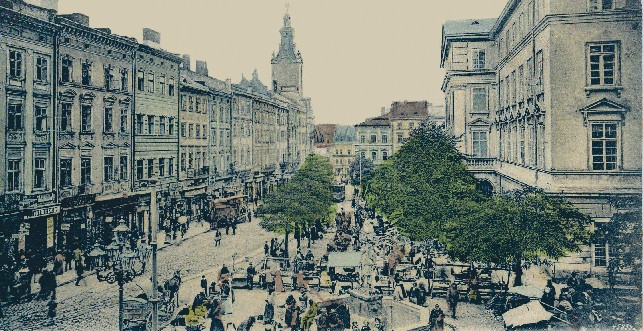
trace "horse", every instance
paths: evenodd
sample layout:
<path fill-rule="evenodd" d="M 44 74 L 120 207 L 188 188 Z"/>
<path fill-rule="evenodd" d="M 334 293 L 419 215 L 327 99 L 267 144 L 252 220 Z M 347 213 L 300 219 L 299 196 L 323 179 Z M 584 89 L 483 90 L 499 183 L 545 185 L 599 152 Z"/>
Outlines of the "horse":
<path fill-rule="evenodd" d="M 180 286 L 182 281 L 181 276 L 181 272 L 180 270 L 176 270 L 171 278 L 165 281 L 163 287 L 164 290 L 169 292 L 169 296 L 170 300 L 175 297 L 175 304 L 177 308 L 179 305 L 179 301 L 178 294 Z"/>

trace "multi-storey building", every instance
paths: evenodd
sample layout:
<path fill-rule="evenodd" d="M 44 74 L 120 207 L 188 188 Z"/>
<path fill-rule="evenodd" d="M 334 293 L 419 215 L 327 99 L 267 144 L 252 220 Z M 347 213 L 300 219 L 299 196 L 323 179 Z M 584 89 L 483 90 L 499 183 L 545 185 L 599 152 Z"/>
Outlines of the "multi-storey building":
<path fill-rule="evenodd" d="M 59 69 L 56 79 L 58 96 L 57 139 L 58 191 L 62 209 L 58 226 L 60 242 L 59 248 L 75 249 L 77 245 L 84 248 L 90 247 L 95 243 L 109 243 L 112 238 L 112 229 L 122 220 L 131 225 L 135 215 L 136 198 L 129 195 L 131 188 L 131 148 L 132 144 L 131 115 L 133 105 L 131 75 L 136 42 L 130 39 L 111 34 L 110 29 L 94 29 L 89 26 L 89 18 L 84 14 L 59 15 L 56 20 L 60 28 L 59 47 L 57 62 Z"/>
<path fill-rule="evenodd" d="M 529 187 L 564 197 L 594 218 L 594 228 L 608 221 L 616 210 L 609 199 L 621 196 L 640 196 L 641 190 L 641 24 L 641 4 L 637 2 L 615 1 L 575 1 L 555 2 L 539 0 L 521 1 L 513 0 L 508 2 L 498 20 L 469 20 L 444 23 L 443 29 L 442 66 L 447 70 L 443 85 L 447 108 L 447 128 L 456 135 L 464 137 L 460 149 L 468 158 L 469 166 L 491 191 L 499 192 Z M 561 260 L 557 270 L 564 268 L 602 270 L 609 262 L 609 248 L 603 243 L 595 243 L 583 253 Z"/>
<path fill-rule="evenodd" d="M 0 183 L 0 257 L 4 262 L 6 257 L 21 250 L 43 253 L 54 248 L 54 229 L 59 207 L 55 194 L 56 181 L 55 176 L 54 114 L 55 74 L 54 70 L 56 27 L 52 19 L 56 11 L 56 7 L 42 8 L 34 5 L 35 1 L 17 1 L 0 3 L 0 62 L 0 113 Z"/>
<path fill-rule="evenodd" d="M 400 102 L 393 102 L 389 111 L 382 107 L 381 116 L 370 118 L 359 124 L 355 125 L 356 133 L 355 152 L 359 155 L 371 160 L 376 165 L 380 164 L 387 159 L 407 141 L 413 130 L 426 123 L 431 123 L 438 126 L 444 125 L 444 108 L 426 101 L 404 101 Z"/>
<path fill-rule="evenodd" d="M 208 156 L 208 137 L 210 133 L 210 119 L 212 95 L 209 89 L 205 84 L 205 80 L 208 75 L 206 62 L 197 61 L 196 73 L 190 70 L 190 57 L 184 54 L 181 75 L 180 89 L 179 142 L 179 189 L 181 196 L 178 208 L 180 213 L 192 220 L 200 218 L 206 204 L 206 197 L 210 174 L 209 167 L 210 158 Z"/>
<path fill-rule="evenodd" d="M 333 166 L 334 174 L 336 182 L 348 182 L 350 175 L 350 166 L 355 159 L 355 146 L 354 142 L 336 142 L 330 148 L 330 161 Z"/>
<path fill-rule="evenodd" d="M 56 0 L 0 0 L 0 46 L 6 65 L 0 67 L 0 109 L 0 119 L 6 124 L 0 127 L 0 174 L 0 255 L 17 254 L 18 250 L 43 251 L 58 249 L 88 248 L 96 243 L 109 244 L 113 227 L 123 222 L 136 237 L 150 231 L 150 193 L 156 192 L 160 219 L 168 231 L 180 216 L 199 216 L 208 200 L 243 193 L 256 200 L 296 168 L 310 151 L 310 128 L 312 117 L 310 100 L 301 94 L 301 56 L 295 51 L 288 14 L 282 32 L 283 51 L 272 59 L 277 85 L 286 82 L 298 72 L 295 85 L 283 84 L 281 90 L 271 91 L 260 82 L 255 71 L 252 80 L 233 85 L 208 76 L 206 63 L 198 61 L 194 72 L 186 65 L 181 75 L 181 58 L 160 48 L 160 33 L 144 28 L 142 42 L 113 34 L 109 29 L 90 27 L 88 17 L 81 14 L 57 15 Z"/>
<path fill-rule="evenodd" d="M 179 196 L 177 191 L 179 146 L 178 142 L 179 130 L 178 126 L 180 77 L 179 73 L 181 58 L 160 48 L 160 34 L 153 30 L 145 28 L 143 32 L 143 43 L 138 45 L 135 62 L 135 70 L 134 97 L 135 101 L 134 122 L 134 189 L 141 193 L 148 192 L 150 187 L 155 187 L 160 194 L 159 212 L 159 219 L 165 222 L 165 227 L 169 226 L 169 222 L 178 214 L 176 209 Z M 149 204 L 144 200 L 138 210 L 137 219 L 139 225 L 148 230 L 148 212 Z M 143 199 L 149 199 L 149 195 L 142 194 Z"/>

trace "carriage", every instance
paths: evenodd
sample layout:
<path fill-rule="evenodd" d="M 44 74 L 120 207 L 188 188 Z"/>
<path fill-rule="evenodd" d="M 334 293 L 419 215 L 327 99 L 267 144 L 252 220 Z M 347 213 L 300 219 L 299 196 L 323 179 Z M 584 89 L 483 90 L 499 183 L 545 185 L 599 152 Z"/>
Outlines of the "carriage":
<path fill-rule="evenodd" d="M 151 312 L 152 306 L 145 296 L 140 296 L 136 297 L 128 298 L 123 301 L 123 326 L 125 330 L 142 330 L 151 329 Z"/>

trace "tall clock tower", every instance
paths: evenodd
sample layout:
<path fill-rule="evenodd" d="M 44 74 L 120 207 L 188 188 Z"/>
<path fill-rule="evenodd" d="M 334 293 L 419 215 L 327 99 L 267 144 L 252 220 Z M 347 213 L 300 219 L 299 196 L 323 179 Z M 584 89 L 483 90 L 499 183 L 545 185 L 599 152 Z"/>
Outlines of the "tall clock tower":
<path fill-rule="evenodd" d="M 303 97 L 303 61 L 301 55 L 297 49 L 294 40 L 294 31 L 292 27 L 289 14 L 286 12 L 283 19 L 283 26 L 280 30 L 281 36 L 281 41 L 278 53 L 273 55 L 271 62 L 272 66 L 272 88 L 275 93 L 295 94 L 299 97 Z"/>

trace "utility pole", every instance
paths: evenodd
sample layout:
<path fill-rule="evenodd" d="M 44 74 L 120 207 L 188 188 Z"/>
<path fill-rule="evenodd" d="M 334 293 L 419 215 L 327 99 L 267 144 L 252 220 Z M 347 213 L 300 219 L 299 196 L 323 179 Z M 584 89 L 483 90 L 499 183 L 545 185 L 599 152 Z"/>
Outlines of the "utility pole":
<path fill-rule="evenodd" d="M 152 249 L 152 296 L 150 300 L 152 304 L 152 316 L 151 327 L 152 331 L 158 331 L 158 301 L 159 303 L 157 288 L 158 288 L 157 267 L 157 241 L 158 213 L 156 192 L 156 188 L 152 187 L 150 194 L 150 210 L 151 236 L 151 240 L 150 244 Z"/>

